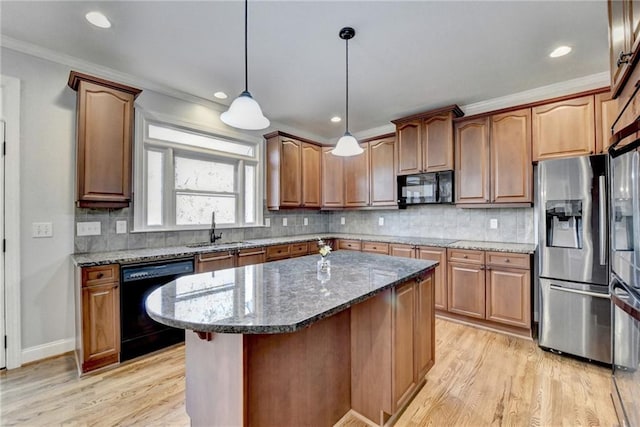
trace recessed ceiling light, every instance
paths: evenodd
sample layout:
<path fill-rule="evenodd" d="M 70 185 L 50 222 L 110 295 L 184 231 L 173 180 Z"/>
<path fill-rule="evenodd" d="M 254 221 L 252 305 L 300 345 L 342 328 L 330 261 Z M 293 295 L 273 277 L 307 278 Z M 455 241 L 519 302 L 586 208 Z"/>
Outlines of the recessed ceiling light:
<path fill-rule="evenodd" d="M 111 23 L 105 15 L 100 12 L 96 11 L 91 11 L 86 14 L 85 17 L 91 24 L 100 28 L 111 28 Z"/>
<path fill-rule="evenodd" d="M 549 54 L 550 57 L 555 58 L 560 57 L 566 55 L 571 52 L 572 48 L 568 46 L 560 46 L 555 49 Z"/>
<path fill-rule="evenodd" d="M 332 123 L 338 123 L 342 121 L 341 117 L 337 116 L 335 116 L 330 119 Z"/>
<path fill-rule="evenodd" d="M 215 97 L 219 99 L 227 99 L 228 97 L 228 96 L 225 92 L 219 91 L 215 93 L 214 92 L 214 97 Z"/>

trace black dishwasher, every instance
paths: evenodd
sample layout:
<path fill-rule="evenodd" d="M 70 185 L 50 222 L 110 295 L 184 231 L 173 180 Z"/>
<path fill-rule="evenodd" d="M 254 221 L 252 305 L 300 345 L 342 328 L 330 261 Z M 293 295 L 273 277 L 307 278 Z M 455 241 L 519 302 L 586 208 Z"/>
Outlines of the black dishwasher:
<path fill-rule="evenodd" d="M 181 276 L 195 272 L 193 258 L 122 266 L 121 273 L 120 307 L 121 329 L 121 346 L 120 361 L 125 361 L 163 348 L 184 341 L 185 334 L 184 330 L 170 327 L 156 322 L 147 315 L 145 307 L 145 301 L 148 295 L 157 288 Z"/>

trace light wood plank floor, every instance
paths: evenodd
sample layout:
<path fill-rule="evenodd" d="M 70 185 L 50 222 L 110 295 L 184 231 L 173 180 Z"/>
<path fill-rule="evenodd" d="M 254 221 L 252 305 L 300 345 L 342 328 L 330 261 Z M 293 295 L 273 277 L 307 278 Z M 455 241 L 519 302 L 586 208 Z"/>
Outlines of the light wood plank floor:
<path fill-rule="evenodd" d="M 611 426 L 617 422 L 610 398 L 610 370 L 541 351 L 533 342 L 438 319 L 436 324 L 437 348 L 436 363 L 427 376 L 427 383 L 397 422 L 398 426 L 458 425 L 481 426 L 497 425 L 536 426 L 568 425 Z M 184 347 L 180 346 L 107 371 L 77 378 L 73 356 L 66 355 L 0 373 L 0 425 L 100 425 L 189 426 L 189 420 L 184 407 Z M 349 417 L 341 426 L 365 426 L 360 421 Z"/>

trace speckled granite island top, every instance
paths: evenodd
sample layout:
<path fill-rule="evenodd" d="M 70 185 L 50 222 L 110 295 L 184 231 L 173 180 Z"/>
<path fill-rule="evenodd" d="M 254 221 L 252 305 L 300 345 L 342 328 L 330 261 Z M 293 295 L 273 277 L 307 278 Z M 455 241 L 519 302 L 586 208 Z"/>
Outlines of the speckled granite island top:
<path fill-rule="evenodd" d="M 148 298 L 146 304 L 147 311 L 154 320 L 170 326 L 202 332 L 236 333 L 243 334 L 267 334 L 293 332 L 341 311 L 386 289 L 420 276 L 436 266 L 436 262 L 349 251 L 339 251 L 330 255 L 331 266 L 329 273 L 319 273 L 316 266 L 320 256 L 313 255 L 292 259 L 181 277 L 155 290 Z"/>

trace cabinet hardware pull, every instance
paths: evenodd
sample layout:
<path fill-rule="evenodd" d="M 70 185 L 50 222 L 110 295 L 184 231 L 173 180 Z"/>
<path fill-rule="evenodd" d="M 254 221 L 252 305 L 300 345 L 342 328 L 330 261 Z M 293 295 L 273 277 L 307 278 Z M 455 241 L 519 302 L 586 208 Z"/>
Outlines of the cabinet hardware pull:
<path fill-rule="evenodd" d="M 463 258 L 466 259 L 469 257 L 466 255 L 464 255 Z"/>
<path fill-rule="evenodd" d="M 104 275 L 101 271 L 99 274 L 98 272 L 97 278 L 99 279 L 103 277 Z"/>
<path fill-rule="evenodd" d="M 629 63 L 633 54 L 632 52 L 626 53 L 622 51 L 620 51 L 619 55 L 616 62 L 617 67 L 620 67 L 621 65 Z"/>
<path fill-rule="evenodd" d="M 510 261 L 509 257 L 508 259 L 507 257 L 505 260 L 506 263 L 509 263 Z"/>

